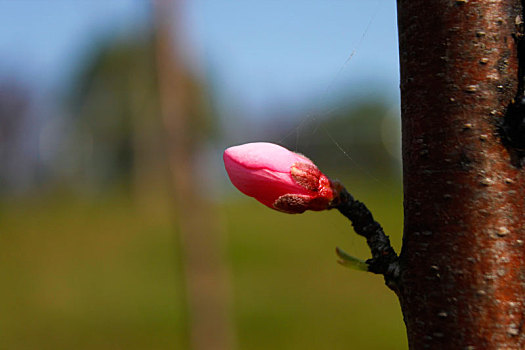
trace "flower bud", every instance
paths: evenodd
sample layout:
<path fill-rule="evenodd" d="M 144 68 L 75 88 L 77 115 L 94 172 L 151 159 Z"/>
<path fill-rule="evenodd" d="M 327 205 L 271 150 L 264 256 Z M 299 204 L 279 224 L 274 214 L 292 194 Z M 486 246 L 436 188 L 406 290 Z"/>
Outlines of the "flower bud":
<path fill-rule="evenodd" d="M 312 161 L 302 155 L 290 151 L 276 144 L 259 142 L 236 146 L 226 149 L 223 156 L 226 170 L 233 185 L 243 193 L 254 198 L 268 207 L 287 213 L 301 213 L 308 209 L 318 211 L 330 208 L 338 192 L 333 184 L 315 165 Z"/>

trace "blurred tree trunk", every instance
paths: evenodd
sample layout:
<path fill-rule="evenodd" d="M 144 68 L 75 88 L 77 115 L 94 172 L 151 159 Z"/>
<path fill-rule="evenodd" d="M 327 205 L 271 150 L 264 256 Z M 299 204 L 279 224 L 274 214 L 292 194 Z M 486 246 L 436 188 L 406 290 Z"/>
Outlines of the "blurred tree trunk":
<path fill-rule="evenodd" d="M 141 62 L 139 56 L 136 61 L 136 69 L 128 74 L 130 90 L 130 115 L 132 122 L 132 130 L 131 134 L 133 151 L 133 177 L 132 181 L 134 197 L 140 199 L 137 204 L 141 206 L 142 211 L 158 210 L 158 205 L 151 205 L 152 201 L 158 202 L 165 192 L 166 186 L 166 157 L 162 141 L 159 137 L 164 129 L 160 124 L 158 101 L 158 91 L 157 86 L 150 88 L 149 82 L 157 82 L 157 78 L 150 76 L 156 72 L 152 70 L 138 69 L 144 66 L 154 66 L 154 62 Z M 154 58 L 154 50 L 144 50 Z"/>
<path fill-rule="evenodd" d="M 522 3 L 517 0 L 432 0 L 398 0 L 398 18 L 400 49 L 405 215 L 403 246 L 400 258 L 401 276 L 397 293 L 400 299 L 408 334 L 410 349 L 525 349 L 525 171 L 515 159 L 515 151 L 501 139 L 500 129 L 510 104 L 518 97 L 524 66 L 519 69 L 518 42 L 522 35 Z"/>
<path fill-rule="evenodd" d="M 184 268 L 191 350 L 220 350 L 233 349 L 234 345 L 232 321 L 229 314 L 229 294 L 228 272 L 221 253 L 221 237 L 218 223 L 212 206 L 208 199 L 203 196 L 202 181 L 203 177 L 196 172 L 194 164 L 198 147 L 202 140 L 195 128 L 193 109 L 197 107 L 192 105 L 198 100 L 191 96 L 190 81 L 191 77 L 182 60 L 171 23 L 181 17 L 175 16 L 178 4 L 168 1 L 154 1 L 154 7 L 157 30 L 156 35 L 156 44 L 160 107 L 167 138 L 167 149 L 175 196 L 177 220 L 181 242 L 181 252 Z"/>

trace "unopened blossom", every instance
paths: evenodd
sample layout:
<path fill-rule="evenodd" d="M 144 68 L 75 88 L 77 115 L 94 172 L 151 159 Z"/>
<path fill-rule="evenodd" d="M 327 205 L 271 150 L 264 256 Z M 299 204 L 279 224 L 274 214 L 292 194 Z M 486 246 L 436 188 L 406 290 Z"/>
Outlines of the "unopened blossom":
<path fill-rule="evenodd" d="M 231 147 L 226 149 L 223 156 L 226 170 L 233 185 L 243 193 L 254 198 L 268 207 L 287 213 L 301 213 L 308 209 L 317 211 L 331 208 L 338 194 L 337 185 L 324 175 L 311 160 L 302 155 L 292 152 L 281 146 L 271 143 L 257 142 Z"/>

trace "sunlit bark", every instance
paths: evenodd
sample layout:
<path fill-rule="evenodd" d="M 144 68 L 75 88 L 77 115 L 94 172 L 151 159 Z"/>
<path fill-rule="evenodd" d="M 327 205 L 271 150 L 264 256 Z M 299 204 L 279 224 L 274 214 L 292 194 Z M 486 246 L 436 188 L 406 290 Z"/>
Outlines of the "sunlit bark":
<path fill-rule="evenodd" d="M 518 41 L 521 36 L 522 8 L 519 0 L 398 0 L 398 15 L 400 50 L 405 213 L 403 248 L 400 256 L 401 272 L 398 292 L 406 324 L 411 349 L 525 349 L 525 170 L 515 159 L 514 149 L 502 142 L 501 127 L 508 108 L 518 93 Z"/>

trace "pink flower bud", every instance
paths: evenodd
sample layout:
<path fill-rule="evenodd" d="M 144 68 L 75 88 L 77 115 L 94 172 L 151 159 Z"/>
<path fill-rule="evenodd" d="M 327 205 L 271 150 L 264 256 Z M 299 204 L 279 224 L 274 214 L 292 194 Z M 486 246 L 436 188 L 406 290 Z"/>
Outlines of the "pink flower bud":
<path fill-rule="evenodd" d="M 259 142 L 236 146 L 226 149 L 223 156 L 226 170 L 232 183 L 243 193 L 254 198 L 268 207 L 287 213 L 301 213 L 307 210 L 320 210 L 329 209 L 338 192 L 331 181 L 307 158 L 299 154 L 290 151 L 276 144 Z"/>

